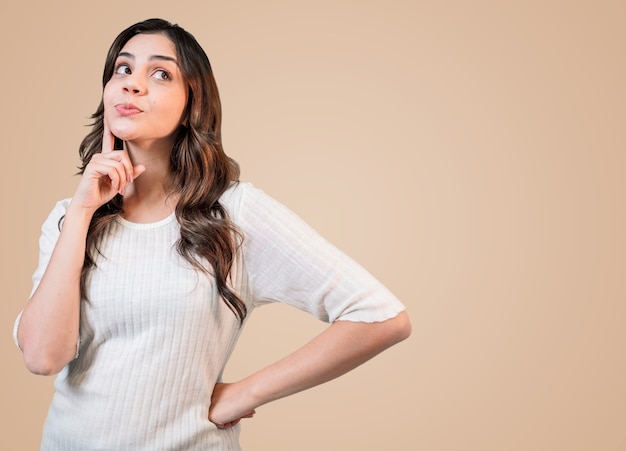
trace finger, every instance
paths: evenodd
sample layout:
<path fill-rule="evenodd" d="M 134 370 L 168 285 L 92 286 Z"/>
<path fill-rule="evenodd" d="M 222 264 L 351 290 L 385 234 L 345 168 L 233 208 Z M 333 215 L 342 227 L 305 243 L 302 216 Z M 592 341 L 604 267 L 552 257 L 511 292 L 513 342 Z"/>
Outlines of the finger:
<path fill-rule="evenodd" d="M 137 168 L 133 165 L 128 154 L 126 145 L 126 141 L 120 140 L 122 144 L 122 149 L 115 153 L 120 153 L 125 156 L 122 161 L 126 168 L 127 180 L 128 183 L 132 183 L 136 177 L 145 171 L 145 166 L 139 164 Z"/>
<path fill-rule="evenodd" d="M 130 161 L 130 157 L 126 151 L 126 141 L 122 141 L 122 143 L 124 150 L 119 150 L 116 152 L 122 155 L 121 163 L 124 165 L 124 169 L 126 172 L 126 183 L 133 183 L 133 176 L 135 175 L 135 171 L 132 161 Z"/>
<path fill-rule="evenodd" d="M 118 162 L 122 166 L 123 172 L 123 178 L 126 183 L 132 183 L 135 177 L 136 177 L 145 171 L 145 166 L 141 165 L 134 167 L 127 152 L 124 150 L 119 150 L 119 151 L 104 153 L 106 154 L 95 154 L 94 157 L 102 158 L 106 160 Z"/>
<path fill-rule="evenodd" d="M 243 415 L 239 418 L 229 422 L 217 425 L 219 429 L 223 429 L 232 427 L 239 423 L 242 419 L 247 418 L 252 418 L 256 412 L 257 411 L 253 410 L 247 413 L 248 414 Z"/>
<path fill-rule="evenodd" d="M 225 429 L 230 428 L 234 426 L 239 423 L 240 419 L 238 419 L 227 423 L 216 425 L 218 428 L 219 429 Z"/>
<path fill-rule="evenodd" d="M 112 188 L 117 191 L 123 190 L 127 180 L 126 168 L 121 162 L 115 159 L 104 157 L 101 155 L 95 154 L 88 167 L 89 171 L 98 178 L 104 176 L 108 177 Z"/>
<path fill-rule="evenodd" d="M 105 173 L 108 177 L 110 181 L 111 187 L 113 189 L 121 194 L 123 194 L 125 184 L 124 182 L 125 178 L 124 174 L 120 173 L 119 167 L 113 166 L 108 166 L 108 165 L 104 167 Z"/>
<path fill-rule="evenodd" d="M 113 151 L 115 138 L 111 132 L 105 120 L 103 120 L 104 130 L 103 132 L 102 147 L 101 151 L 103 154 L 108 153 Z"/>

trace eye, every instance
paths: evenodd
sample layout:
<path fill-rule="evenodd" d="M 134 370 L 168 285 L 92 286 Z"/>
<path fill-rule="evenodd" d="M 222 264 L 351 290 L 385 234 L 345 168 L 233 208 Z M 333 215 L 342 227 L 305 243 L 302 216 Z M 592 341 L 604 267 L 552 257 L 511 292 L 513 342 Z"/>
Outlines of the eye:
<path fill-rule="evenodd" d="M 155 70 L 154 77 L 157 78 L 159 80 L 166 81 L 171 80 L 171 76 L 169 72 L 168 72 L 164 70 L 160 69 L 156 71 Z"/>
<path fill-rule="evenodd" d="M 127 64 L 123 64 L 124 63 L 117 65 L 117 67 L 115 69 L 115 73 L 118 74 L 130 74 L 131 72 L 130 68 Z"/>

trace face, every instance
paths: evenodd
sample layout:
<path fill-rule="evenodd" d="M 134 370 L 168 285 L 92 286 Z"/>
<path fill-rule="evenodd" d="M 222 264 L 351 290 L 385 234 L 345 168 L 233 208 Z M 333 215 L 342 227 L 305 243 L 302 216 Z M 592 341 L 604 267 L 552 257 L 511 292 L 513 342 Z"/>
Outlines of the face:
<path fill-rule="evenodd" d="M 105 86 L 103 95 L 104 109 L 104 119 L 113 134 L 123 140 L 136 143 L 153 143 L 160 140 L 170 143 L 174 133 L 181 123 L 187 100 L 187 86 L 178 65 L 175 47 L 169 38 L 162 34 L 139 34 L 130 39 L 122 49 L 116 61 L 113 76 Z"/>

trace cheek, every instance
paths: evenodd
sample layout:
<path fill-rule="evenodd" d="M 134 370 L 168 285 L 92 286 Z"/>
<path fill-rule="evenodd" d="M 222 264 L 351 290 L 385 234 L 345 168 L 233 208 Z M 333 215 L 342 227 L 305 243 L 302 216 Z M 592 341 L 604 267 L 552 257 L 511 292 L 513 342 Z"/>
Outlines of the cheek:
<path fill-rule="evenodd" d="M 102 101 L 104 106 L 105 112 L 105 116 L 108 110 L 110 110 L 111 97 L 112 89 L 110 88 L 110 84 L 106 84 L 104 90 L 103 89 Z"/>
<path fill-rule="evenodd" d="M 172 97 L 171 102 L 172 116 L 176 116 L 176 119 L 181 123 L 187 106 L 188 99 L 187 90 L 187 86 L 185 85 L 183 86 L 178 86 L 176 95 Z"/>
<path fill-rule="evenodd" d="M 110 80 L 104 87 L 103 92 L 103 99 L 105 99 L 109 98 L 112 91 L 112 88 Z"/>
<path fill-rule="evenodd" d="M 177 111 L 179 112 L 178 117 L 179 121 L 181 121 L 185 120 L 185 112 L 187 104 L 186 99 L 182 99 L 178 106 L 178 110 Z"/>
<path fill-rule="evenodd" d="M 165 101 L 161 101 L 155 100 L 151 102 L 152 107 L 156 110 L 160 111 L 169 117 L 173 121 L 180 123 L 182 120 L 186 106 L 186 99 L 183 95 L 179 97 L 174 97 Z"/>

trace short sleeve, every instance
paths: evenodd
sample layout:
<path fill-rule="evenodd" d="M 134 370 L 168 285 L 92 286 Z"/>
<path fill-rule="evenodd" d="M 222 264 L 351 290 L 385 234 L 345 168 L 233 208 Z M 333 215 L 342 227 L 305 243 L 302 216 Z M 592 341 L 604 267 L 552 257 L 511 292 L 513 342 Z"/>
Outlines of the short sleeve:
<path fill-rule="evenodd" d="M 41 227 L 41 234 L 39 240 L 39 256 L 38 265 L 32 276 L 33 285 L 30 294 L 31 298 L 40 282 L 46 269 L 57 241 L 60 234 L 60 224 L 69 204 L 70 199 L 66 199 L 56 203 L 56 204 Z M 16 346 L 20 347 L 18 341 L 17 334 L 20 320 L 23 312 L 20 312 L 14 323 L 13 336 Z"/>
<path fill-rule="evenodd" d="M 243 251 L 250 290 L 255 306 L 276 302 L 288 304 L 309 313 L 323 321 L 330 322 L 341 320 L 364 322 L 379 322 L 394 317 L 405 309 L 402 303 L 368 271 L 324 238 L 292 211 L 251 184 L 239 185 L 244 191 L 241 196 L 238 224 L 244 234 Z"/>

